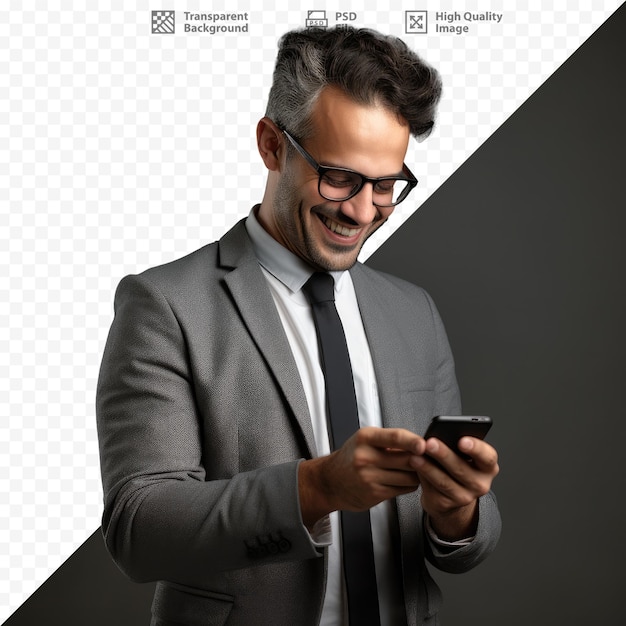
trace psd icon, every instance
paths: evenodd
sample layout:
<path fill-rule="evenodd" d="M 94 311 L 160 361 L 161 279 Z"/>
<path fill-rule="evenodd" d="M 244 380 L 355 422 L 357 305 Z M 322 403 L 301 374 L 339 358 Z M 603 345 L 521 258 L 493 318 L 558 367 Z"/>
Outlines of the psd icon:
<path fill-rule="evenodd" d="M 167 11 L 161 10 L 159 11 L 152 11 L 152 34 L 174 34 L 175 30 L 175 11 Z"/>
<path fill-rule="evenodd" d="M 410 34 L 426 34 L 428 31 L 428 11 L 405 11 L 405 33 Z"/>

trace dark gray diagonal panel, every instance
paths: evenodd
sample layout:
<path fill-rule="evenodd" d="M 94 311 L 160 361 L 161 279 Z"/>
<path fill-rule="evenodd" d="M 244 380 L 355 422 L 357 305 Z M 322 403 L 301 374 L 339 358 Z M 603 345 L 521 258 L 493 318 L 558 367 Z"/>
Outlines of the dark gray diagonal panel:
<path fill-rule="evenodd" d="M 369 260 L 369 264 L 427 287 L 440 309 L 455 353 L 465 412 L 491 415 L 495 422 L 489 439 L 500 450 L 502 471 L 495 485 L 504 518 L 503 537 L 497 553 L 472 573 L 458 577 L 437 575 L 445 594 L 444 625 L 626 624 L 626 606 L 622 592 L 626 516 L 624 501 L 625 414 L 626 234 L 626 8 L 624 4 Z"/>
<path fill-rule="evenodd" d="M 136 584 L 129 581 L 118 569 L 107 553 L 100 529 L 97 529 L 85 542 L 3 625 L 8 626 L 147 626 L 150 622 L 150 608 L 155 584 Z"/>

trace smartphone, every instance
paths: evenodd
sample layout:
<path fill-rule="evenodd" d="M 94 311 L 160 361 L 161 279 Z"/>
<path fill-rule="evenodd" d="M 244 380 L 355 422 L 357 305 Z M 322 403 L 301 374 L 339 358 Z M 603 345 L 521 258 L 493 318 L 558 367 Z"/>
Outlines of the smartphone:
<path fill-rule="evenodd" d="M 468 456 L 459 451 L 457 445 L 460 438 L 464 436 L 469 436 L 484 439 L 492 424 L 491 418 L 486 416 L 435 416 L 432 419 L 424 436 L 425 439 L 435 437 L 440 440 L 459 455 L 467 460 L 470 460 Z"/>

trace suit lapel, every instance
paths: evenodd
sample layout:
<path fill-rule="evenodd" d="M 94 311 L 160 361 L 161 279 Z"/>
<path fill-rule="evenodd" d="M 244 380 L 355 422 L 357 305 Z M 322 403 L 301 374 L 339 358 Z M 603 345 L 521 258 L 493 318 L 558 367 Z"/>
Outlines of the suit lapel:
<path fill-rule="evenodd" d="M 390 316 L 385 311 L 394 304 L 385 300 L 384 296 L 376 290 L 375 284 L 367 274 L 365 269 L 358 263 L 350 270 L 360 311 L 374 366 L 382 412 L 383 426 L 413 430 L 414 426 L 408 416 L 402 414 L 400 379 L 402 364 L 398 363 L 397 337 L 389 323 Z"/>
<path fill-rule="evenodd" d="M 250 334 L 281 389 L 306 443 L 311 457 L 317 456 L 311 420 L 305 394 L 291 350 L 267 282 L 255 256 L 243 221 L 241 221 L 219 241 L 220 265 L 233 269 L 225 276 L 225 281 Z"/>
<path fill-rule="evenodd" d="M 412 431 L 416 430 L 413 416 L 405 413 L 402 408 L 400 379 L 410 364 L 399 362 L 398 338 L 396 330 L 389 320 L 394 319 L 391 309 L 395 305 L 376 288 L 377 281 L 367 274 L 368 269 L 358 264 L 352 268 L 351 273 L 360 310 L 373 361 L 377 381 L 384 427 L 403 428 Z M 395 511 L 399 526 L 399 532 L 394 535 L 394 544 L 399 556 L 402 569 L 405 592 L 409 614 L 415 614 L 417 610 L 415 603 L 415 590 L 420 579 L 417 556 L 423 551 L 423 542 L 422 535 L 416 531 L 420 523 L 422 512 L 420 505 L 420 490 L 395 499 Z"/>

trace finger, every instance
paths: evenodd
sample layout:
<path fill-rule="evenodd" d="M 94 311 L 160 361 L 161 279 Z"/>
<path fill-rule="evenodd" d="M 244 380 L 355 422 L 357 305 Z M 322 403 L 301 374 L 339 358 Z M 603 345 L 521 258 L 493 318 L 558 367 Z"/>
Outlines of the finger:
<path fill-rule="evenodd" d="M 458 445 L 459 449 L 462 453 L 466 454 L 471 458 L 476 469 L 484 472 L 494 477 L 499 472 L 498 457 L 497 451 L 490 445 L 484 441 L 473 437 L 466 436 L 460 439 Z"/>
<path fill-rule="evenodd" d="M 455 466 L 457 462 L 454 458 L 454 453 L 448 449 L 448 450 L 437 449 L 436 453 L 430 454 L 428 453 L 422 456 L 412 456 L 409 462 L 411 466 L 422 478 L 426 478 L 432 482 L 438 484 L 445 479 L 452 480 L 452 474 L 455 470 Z M 458 468 L 457 473 L 462 473 L 462 469 Z"/>
<path fill-rule="evenodd" d="M 373 495 L 377 501 L 385 500 L 400 495 L 413 492 L 419 487 L 420 483 L 418 475 L 414 471 L 408 472 L 404 471 L 380 470 L 371 476 L 370 488 Z"/>
<path fill-rule="evenodd" d="M 464 437 L 459 440 L 458 447 L 462 457 L 438 439 L 434 438 L 429 439 L 426 444 L 426 454 L 437 460 L 449 473 L 461 480 L 461 482 L 465 482 L 464 477 L 472 473 L 468 470 L 477 471 L 492 478 L 496 476 L 499 470 L 497 462 L 498 458 L 496 450 L 484 441 L 471 437 Z"/>
<path fill-rule="evenodd" d="M 468 467 L 468 461 L 462 458 L 453 450 L 440 440 L 434 437 L 427 440 L 425 452 L 426 456 L 431 458 L 448 473 L 457 474 L 463 474 Z"/>
<path fill-rule="evenodd" d="M 462 506 L 469 503 L 477 497 L 466 486 L 457 480 L 435 460 L 425 456 L 417 458 L 415 463 L 418 467 L 417 471 L 425 496 L 431 499 L 434 497 L 446 507 L 455 507 Z"/>
<path fill-rule="evenodd" d="M 460 457 L 442 442 L 433 438 L 427 441 L 427 453 L 422 460 L 418 459 L 412 460 L 411 464 L 416 467 L 421 479 L 425 479 L 439 491 L 460 502 L 467 500 L 468 494 L 475 498 L 485 494 L 489 491 L 494 474 L 487 473 L 477 466 L 473 461 L 470 463 Z"/>
<path fill-rule="evenodd" d="M 420 483 L 419 477 L 415 471 L 389 470 L 385 469 L 383 470 L 378 470 L 372 478 L 374 482 L 390 487 L 408 487 L 417 488 Z"/>
<path fill-rule="evenodd" d="M 360 445 L 355 447 L 351 458 L 350 465 L 353 469 L 359 472 L 366 472 L 370 473 L 379 470 L 399 471 L 411 473 L 415 477 L 415 470 L 411 463 L 411 459 L 415 457 L 414 454 L 400 450 L 385 448 L 377 448 L 370 445 Z"/>
<path fill-rule="evenodd" d="M 425 442 L 423 438 L 409 430 L 397 428 L 385 428 L 366 427 L 359 429 L 356 434 L 358 443 L 364 443 L 377 448 L 385 448 L 393 450 L 400 450 L 416 454 L 423 454 L 425 449 Z"/>
<path fill-rule="evenodd" d="M 418 456 L 410 452 L 394 449 L 388 449 L 372 448 L 372 463 L 382 469 L 405 471 L 414 472 L 414 468 L 410 460 Z"/>

